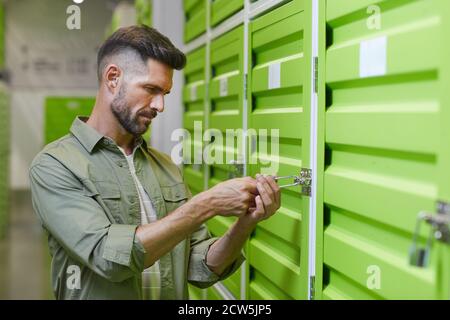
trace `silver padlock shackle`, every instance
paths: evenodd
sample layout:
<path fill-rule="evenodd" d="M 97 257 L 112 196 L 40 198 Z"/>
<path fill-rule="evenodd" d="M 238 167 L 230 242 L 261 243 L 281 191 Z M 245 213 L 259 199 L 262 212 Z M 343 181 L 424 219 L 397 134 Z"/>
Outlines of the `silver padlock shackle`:
<path fill-rule="evenodd" d="M 288 176 L 277 176 L 273 177 L 275 181 L 281 180 L 284 179 L 293 179 L 294 181 L 293 183 L 284 185 L 279 185 L 279 188 L 285 188 L 295 186 L 297 186 L 301 184 L 301 180 L 298 176 L 292 175 Z"/>

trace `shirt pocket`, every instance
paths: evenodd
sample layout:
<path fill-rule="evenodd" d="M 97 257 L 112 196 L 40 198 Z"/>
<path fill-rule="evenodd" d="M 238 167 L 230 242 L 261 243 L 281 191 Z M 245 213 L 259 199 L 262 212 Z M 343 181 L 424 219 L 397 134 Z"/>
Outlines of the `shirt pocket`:
<path fill-rule="evenodd" d="M 113 218 L 116 223 L 125 223 L 125 219 L 121 213 L 121 195 L 120 188 L 116 183 L 109 181 L 93 181 L 93 183 L 98 192 L 96 195 L 94 195 L 99 203 L 106 212 L 108 216 Z"/>
<path fill-rule="evenodd" d="M 167 214 L 172 212 L 182 205 L 187 202 L 189 195 L 188 191 L 184 183 L 178 183 L 173 185 L 167 186 L 161 186 L 161 190 L 164 200 Z"/>

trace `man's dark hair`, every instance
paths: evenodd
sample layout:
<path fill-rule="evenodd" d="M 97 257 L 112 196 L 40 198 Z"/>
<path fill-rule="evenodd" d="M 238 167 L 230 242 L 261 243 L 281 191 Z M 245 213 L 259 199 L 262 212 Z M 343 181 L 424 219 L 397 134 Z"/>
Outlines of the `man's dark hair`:
<path fill-rule="evenodd" d="M 99 81 L 101 80 L 103 69 L 105 66 L 104 61 L 109 57 L 126 50 L 132 50 L 138 53 L 144 63 L 150 58 L 165 64 L 174 69 L 179 70 L 183 69 L 186 64 L 186 57 L 183 52 L 176 48 L 168 38 L 153 28 L 143 25 L 120 28 L 112 34 L 102 45 L 99 50 L 97 58 L 98 73 Z"/>

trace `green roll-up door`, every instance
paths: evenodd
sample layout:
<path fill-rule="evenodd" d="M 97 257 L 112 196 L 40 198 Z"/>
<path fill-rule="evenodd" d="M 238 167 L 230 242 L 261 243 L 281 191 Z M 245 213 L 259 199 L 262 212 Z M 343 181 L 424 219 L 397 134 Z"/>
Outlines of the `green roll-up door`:
<path fill-rule="evenodd" d="M 183 124 L 184 128 L 189 132 L 189 137 L 185 137 L 183 148 L 183 157 L 184 165 L 183 170 L 184 180 L 188 186 L 193 195 L 200 193 L 205 189 L 204 167 L 202 160 L 203 145 L 202 141 L 205 122 L 205 115 L 204 111 L 205 105 L 205 71 L 206 51 L 205 46 L 187 54 L 187 64 L 184 70 L 184 74 L 185 84 L 183 90 L 183 101 L 184 105 Z M 189 295 L 191 300 L 203 299 L 203 290 L 189 284 Z"/>
<path fill-rule="evenodd" d="M 212 0 L 211 7 L 211 26 L 215 26 L 226 19 L 230 17 L 234 14 L 240 11 L 244 6 L 244 0 Z"/>
<path fill-rule="evenodd" d="M 76 116 L 89 116 L 95 103 L 95 97 L 47 97 L 45 101 L 45 145 L 56 140 L 69 133 L 70 127 Z"/>
<path fill-rule="evenodd" d="M 185 22 L 184 39 L 186 43 L 196 38 L 206 32 L 206 0 L 184 0 Z"/>
<path fill-rule="evenodd" d="M 310 128 L 309 124 L 310 86 L 311 65 L 310 60 L 310 8 L 305 6 L 305 1 L 292 1 L 250 23 L 250 76 L 249 117 L 249 129 L 256 130 L 258 138 L 250 143 L 249 173 L 253 176 L 260 172 L 280 176 L 299 175 L 302 169 L 308 167 L 309 159 Z M 249 299 L 306 299 L 308 294 L 308 217 L 309 197 L 303 194 L 300 186 L 282 189 L 282 203 L 280 209 L 274 216 L 258 225 L 248 244 L 249 283 L 247 293 Z M 273 157 L 277 152 L 270 140 L 277 135 L 272 129 L 279 130 L 279 159 Z M 266 134 L 268 144 L 267 151 L 263 144 Z M 282 185 L 293 181 L 281 180 Z"/>
<path fill-rule="evenodd" d="M 136 0 L 135 3 L 136 13 L 137 23 L 139 24 L 143 24 L 148 26 L 152 26 L 152 0 Z"/>
<path fill-rule="evenodd" d="M 10 144 L 10 122 L 9 101 L 7 89 L 2 83 L 0 86 L 0 238 L 5 236 L 9 218 L 8 212 L 9 206 L 9 166 Z"/>
<path fill-rule="evenodd" d="M 438 159 L 439 171 L 440 173 L 438 177 L 439 185 L 439 192 L 438 196 L 441 201 L 448 204 L 450 203 L 450 143 L 450 126 L 448 125 L 450 118 L 450 96 L 449 92 L 450 76 L 450 46 L 447 40 L 450 30 L 450 5 L 448 1 L 440 0 L 438 10 L 442 15 L 441 23 L 442 25 L 442 30 L 440 33 L 440 42 L 441 46 L 440 59 L 442 66 L 440 74 L 440 96 L 441 100 L 440 119 L 440 128 L 441 132 L 440 147 L 440 154 Z M 450 243 L 445 244 L 439 243 L 442 254 L 442 277 L 440 280 L 442 284 L 441 297 L 443 299 L 450 300 Z M 450 211 L 446 213 L 450 216 Z"/>
<path fill-rule="evenodd" d="M 183 120 L 184 124 L 184 128 L 188 130 L 190 135 L 190 139 L 185 139 L 184 154 L 184 178 L 191 191 L 194 195 L 205 190 L 204 175 L 204 167 L 201 163 L 202 159 L 203 146 L 202 141 L 205 121 L 204 117 L 205 99 L 205 46 L 192 52 L 187 55 L 187 64 L 184 70 L 185 84 L 183 91 L 184 111 Z"/>
<path fill-rule="evenodd" d="M 439 144 L 444 136 L 440 131 L 441 123 L 449 122 L 448 98 L 441 93 L 443 87 L 450 88 L 450 81 L 443 68 L 448 72 L 449 59 L 441 54 L 448 45 L 444 40 L 443 22 L 449 18 L 450 3 L 444 0 L 396 1 L 326 0 L 326 90 L 325 105 L 320 108 L 325 111 L 325 170 L 324 181 L 323 288 L 322 299 L 440 299 L 444 284 L 441 277 L 446 273 L 448 290 L 448 272 L 440 269 L 443 256 L 438 254 L 438 244 L 434 245 L 430 253 L 430 264 L 425 268 L 410 266 L 408 256 L 417 216 L 422 211 L 435 212 L 437 200 L 448 200 L 449 162 L 448 130 L 446 146 Z M 420 240 L 424 243 L 429 231 L 423 226 Z M 445 182 L 439 179 L 443 174 L 446 178 Z M 439 166 L 443 158 L 447 164 Z M 440 190 L 445 183 L 447 191 Z"/>
<path fill-rule="evenodd" d="M 242 134 L 243 82 L 243 38 L 244 34 L 242 25 L 215 40 L 211 43 L 210 62 L 210 68 L 211 80 L 209 86 L 210 109 L 209 116 L 209 127 L 217 131 L 223 139 L 220 143 L 218 136 L 214 142 L 215 154 L 220 155 L 222 159 L 217 158 L 217 163 L 209 165 L 209 188 L 222 181 L 242 175 L 243 163 L 243 154 L 238 154 L 238 148 L 242 148 Z M 214 236 L 222 236 L 233 223 L 234 218 L 216 217 L 208 222 L 209 229 Z M 241 272 L 238 271 L 222 283 L 236 298 L 240 298 L 241 278 Z M 235 130 L 228 140 L 226 144 L 226 129 Z"/>
<path fill-rule="evenodd" d="M 206 299 L 209 300 L 223 300 L 222 296 L 221 295 L 214 287 L 211 287 L 205 290 L 207 291 L 206 295 Z"/>

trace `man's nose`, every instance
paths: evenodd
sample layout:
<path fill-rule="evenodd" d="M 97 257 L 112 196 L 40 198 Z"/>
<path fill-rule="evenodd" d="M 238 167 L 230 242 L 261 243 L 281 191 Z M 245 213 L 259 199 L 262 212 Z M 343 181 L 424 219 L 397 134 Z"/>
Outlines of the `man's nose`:
<path fill-rule="evenodd" d="M 155 110 L 159 112 L 160 113 L 164 111 L 164 96 L 162 95 L 158 95 L 153 97 L 150 107 Z"/>

